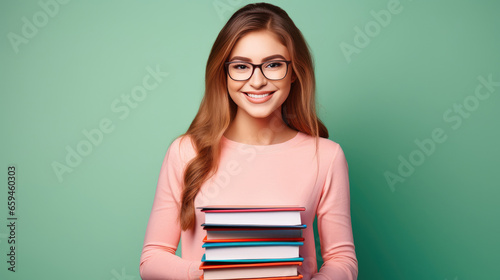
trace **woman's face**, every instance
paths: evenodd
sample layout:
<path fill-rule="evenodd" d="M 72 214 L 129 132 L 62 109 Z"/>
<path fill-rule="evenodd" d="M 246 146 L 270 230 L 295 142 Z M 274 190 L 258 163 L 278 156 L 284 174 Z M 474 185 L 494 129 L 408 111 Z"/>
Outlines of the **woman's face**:
<path fill-rule="evenodd" d="M 238 108 L 237 114 L 243 114 L 255 118 L 267 118 L 277 110 L 281 110 L 281 106 L 288 97 L 290 91 L 292 80 L 292 73 L 291 66 L 284 65 L 288 70 L 286 76 L 280 80 L 270 80 L 265 77 L 260 69 L 255 68 L 251 77 L 245 81 L 235 81 L 227 75 L 227 83 L 228 91 L 232 100 L 237 104 Z M 229 57 L 229 62 L 237 61 L 258 64 L 273 60 L 284 60 L 289 61 L 291 57 L 287 49 L 271 31 L 264 30 L 251 32 L 238 40 L 233 49 Z M 232 64 L 228 67 L 233 67 L 245 68 L 245 67 Z M 276 64 L 272 64 L 267 67 L 272 69 Z"/>

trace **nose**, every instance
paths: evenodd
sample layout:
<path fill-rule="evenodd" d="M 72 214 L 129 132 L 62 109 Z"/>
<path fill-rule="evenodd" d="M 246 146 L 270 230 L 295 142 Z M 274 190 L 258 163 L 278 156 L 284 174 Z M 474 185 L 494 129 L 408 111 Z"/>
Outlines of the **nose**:
<path fill-rule="evenodd" d="M 255 67 L 254 71 L 249 81 L 250 85 L 255 88 L 260 88 L 266 85 L 267 84 L 267 80 L 264 76 L 260 68 Z"/>

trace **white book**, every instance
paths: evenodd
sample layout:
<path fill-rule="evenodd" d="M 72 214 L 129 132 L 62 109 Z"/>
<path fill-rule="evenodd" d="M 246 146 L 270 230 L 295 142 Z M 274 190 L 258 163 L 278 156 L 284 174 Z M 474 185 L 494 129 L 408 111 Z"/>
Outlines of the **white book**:
<path fill-rule="evenodd" d="M 277 263 L 264 263 L 242 264 L 216 265 L 209 265 L 203 264 L 200 268 L 204 270 L 204 280 L 216 280 L 253 278 L 276 277 L 298 276 L 298 267 L 302 262 L 279 262 Z"/>
<path fill-rule="evenodd" d="M 275 241 L 271 242 L 232 242 L 210 243 L 206 243 L 201 246 L 205 248 L 205 261 L 237 260 L 248 260 L 271 259 L 291 259 L 299 257 L 299 247 L 303 245 L 303 242 L 280 242 Z"/>
<path fill-rule="evenodd" d="M 205 212 L 205 225 L 249 225 L 272 226 L 296 226 L 301 225 L 301 219 L 300 212 L 306 209 L 302 207 L 271 206 L 255 207 L 214 207 L 202 207 L 202 212 Z"/>

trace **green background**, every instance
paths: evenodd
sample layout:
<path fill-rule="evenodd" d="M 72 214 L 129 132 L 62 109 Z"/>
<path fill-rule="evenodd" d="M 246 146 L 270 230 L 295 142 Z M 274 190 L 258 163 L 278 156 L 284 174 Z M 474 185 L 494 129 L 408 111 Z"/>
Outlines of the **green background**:
<path fill-rule="evenodd" d="M 247 2 L 234 0 L 200 1 L 70 1 L 48 16 L 38 1 L 1 1 L 0 6 L 0 70 L 1 162 L 0 183 L 0 279 L 86 279 L 137 280 L 140 254 L 161 163 L 171 141 L 186 130 L 196 112 L 203 93 L 204 68 L 212 42 L 229 16 Z M 365 1 L 270 1 L 286 10 L 306 37 L 315 58 L 319 114 L 329 130 L 332 139 L 343 146 L 350 168 L 352 222 L 359 267 L 359 279 L 499 279 L 500 225 L 498 201 L 499 197 L 500 85 L 479 91 L 490 95 L 481 100 L 473 95 L 481 77 L 500 82 L 500 1 L 401 1 L 399 6 L 388 0 Z M 17 219 L 17 273 L 7 272 L 7 168 L 10 164 L 17 167 L 16 215 Z M 66 165 L 67 147 L 74 149 L 86 139 L 82 130 L 93 131 L 107 118 L 114 128 L 59 181 L 52 166 L 55 161 Z M 125 115 L 112 110 L 112 104 L 124 106 L 121 95 L 128 95 L 148 74 L 147 67 L 170 73 Z M 442 130 L 446 138 L 425 155 L 414 142 L 430 139 L 435 128 Z M 24 18 L 40 25 L 23 43 L 13 44 L 9 36 L 23 36 Z M 372 13 L 387 9 L 394 4 L 399 9 L 383 27 L 377 23 Z M 414 162 L 412 175 L 400 173 L 401 159 Z M 340 49 L 345 43 L 359 49 L 348 56 Z M 387 171 L 405 181 L 387 182 Z M 356 29 L 372 34 L 363 43 Z M 461 115 L 457 106 L 465 108 Z"/>

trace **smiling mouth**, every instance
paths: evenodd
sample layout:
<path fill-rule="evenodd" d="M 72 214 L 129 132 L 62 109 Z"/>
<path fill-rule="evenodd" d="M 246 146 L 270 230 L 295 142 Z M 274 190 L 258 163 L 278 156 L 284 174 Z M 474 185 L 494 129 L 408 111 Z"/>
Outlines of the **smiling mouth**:
<path fill-rule="evenodd" d="M 269 92 L 262 94 L 257 94 L 244 92 L 244 94 L 245 94 L 250 97 L 253 98 L 259 99 L 260 98 L 264 98 L 268 96 L 273 94 L 275 92 Z"/>

